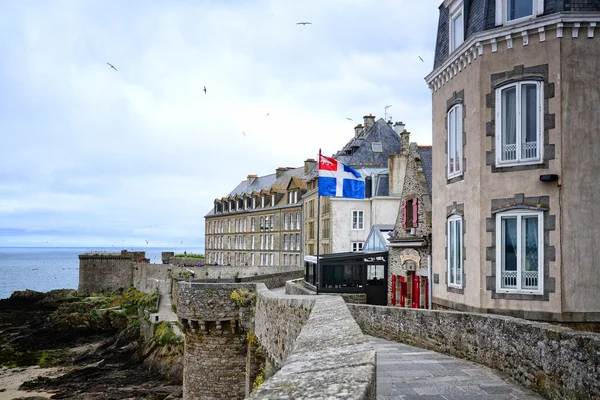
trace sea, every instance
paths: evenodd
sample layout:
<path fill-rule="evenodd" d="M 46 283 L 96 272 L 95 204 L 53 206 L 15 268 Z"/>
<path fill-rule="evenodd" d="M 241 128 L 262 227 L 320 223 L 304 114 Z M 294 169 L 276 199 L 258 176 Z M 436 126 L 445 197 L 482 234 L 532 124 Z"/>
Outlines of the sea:
<path fill-rule="evenodd" d="M 91 252 L 120 253 L 121 249 L 110 247 L 0 247 L 0 299 L 9 298 L 14 291 L 31 290 L 42 292 L 46 292 L 56 289 L 77 289 L 79 277 L 79 254 Z M 162 264 L 161 253 L 164 251 L 173 251 L 177 254 L 185 252 L 199 254 L 203 254 L 205 249 L 197 248 L 145 248 L 136 247 L 122 249 L 130 251 L 145 251 L 150 263 Z"/>

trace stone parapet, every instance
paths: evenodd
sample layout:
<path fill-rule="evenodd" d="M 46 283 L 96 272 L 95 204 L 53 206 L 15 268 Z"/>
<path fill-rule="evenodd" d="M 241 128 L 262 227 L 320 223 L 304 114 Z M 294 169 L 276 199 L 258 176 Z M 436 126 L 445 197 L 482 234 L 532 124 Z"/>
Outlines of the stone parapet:
<path fill-rule="evenodd" d="M 600 334 L 577 331 L 563 327 L 504 316 L 446 311 L 410 309 L 391 307 L 349 304 L 348 308 L 364 333 L 385 339 L 422 347 L 472 361 L 500 370 L 519 383 L 540 393 L 548 399 L 585 399 L 600 398 Z"/>
<path fill-rule="evenodd" d="M 339 398 L 368 399 L 376 399 L 376 353 L 353 319 L 344 302 L 339 296 L 279 296 L 267 290 L 263 285 L 257 284 L 258 293 L 256 319 L 256 334 L 269 357 L 281 357 L 281 369 L 273 376 L 250 394 L 249 399 L 310 398 L 322 398 L 335 399 Z M 277 350 L 283 345 L 283 351 Z M 297 337 L 292 337 L 299 330 Z"/>

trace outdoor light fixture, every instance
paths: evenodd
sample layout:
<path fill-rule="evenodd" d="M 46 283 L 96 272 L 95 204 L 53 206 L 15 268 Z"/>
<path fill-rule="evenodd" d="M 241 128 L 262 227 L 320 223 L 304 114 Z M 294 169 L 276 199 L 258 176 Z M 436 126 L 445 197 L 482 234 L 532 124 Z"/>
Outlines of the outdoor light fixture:
<path fill-rule="evenodd" d="M 559 176 L 556 174 L 543 174 L 545 175 L 540 175 L 540 181 L 549 182 L 557 181 L 559 180 Z"/>

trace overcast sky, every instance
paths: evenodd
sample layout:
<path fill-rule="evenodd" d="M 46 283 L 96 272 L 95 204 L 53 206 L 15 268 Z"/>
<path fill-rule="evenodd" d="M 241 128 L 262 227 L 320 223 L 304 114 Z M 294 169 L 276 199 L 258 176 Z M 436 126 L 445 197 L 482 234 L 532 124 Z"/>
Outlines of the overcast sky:
<path fill-rule="evenodd" d="M 316 158 L 320 147 L 327 156 L 339 150 L 353 135 L 353 127 L 369 113 L 382 118 L 386 104 L 393 121 L 404 121 L 414 142 L 431 145 L 431 93 L 423 79 L 432 69 L 439 0 L 247 0 L 169 0 L 72 0 L 1 0 L 0 13 L 0 246 L 141 246 L 204 246 L 204 216 L 212 207 L 215 198 L 225 196 L 250 173 L 266 175 L 283 166 L 299 167 L 306 158 Z M 311 25 L 295 24 L 307 20 Z"/>

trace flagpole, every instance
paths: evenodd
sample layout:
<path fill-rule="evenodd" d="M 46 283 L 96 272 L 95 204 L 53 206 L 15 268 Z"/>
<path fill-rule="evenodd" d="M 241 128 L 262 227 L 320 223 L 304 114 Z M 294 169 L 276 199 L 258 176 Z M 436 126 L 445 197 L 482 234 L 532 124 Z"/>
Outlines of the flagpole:
<path fill-rule="evenodd" d="M 319 292 L 319 286 L 321 282 L 320 275 L 320 257 L 319 259 L 320 251 L 320 189 L 317 184 L 317 240 L 316 244 L 317 248 L 317 268 L 316 293 L 318 296 Z M 319 149 L 318 166 L 320 166 L 321 156 L 321 149 Z M 318 183 L 318 178 L 317 181 Z"/>

